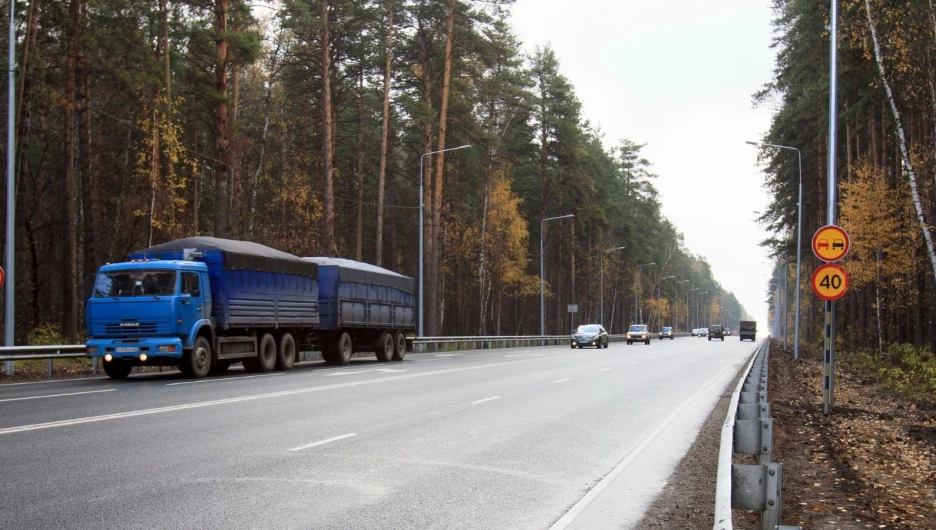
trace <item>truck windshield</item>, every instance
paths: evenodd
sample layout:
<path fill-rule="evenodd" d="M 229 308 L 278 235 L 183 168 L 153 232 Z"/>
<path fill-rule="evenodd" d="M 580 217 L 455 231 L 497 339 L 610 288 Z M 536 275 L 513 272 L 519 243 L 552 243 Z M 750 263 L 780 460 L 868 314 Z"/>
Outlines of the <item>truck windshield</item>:
<path fill-rule="evenodd" d="M 93 297 L 98 298 L 116 297 L 172 295 L 175 293 L 177 272 L 170 270 L 155 270 L 134 269 L 130 270 L 115 270 L 98 273 L 96 278 Z"/>

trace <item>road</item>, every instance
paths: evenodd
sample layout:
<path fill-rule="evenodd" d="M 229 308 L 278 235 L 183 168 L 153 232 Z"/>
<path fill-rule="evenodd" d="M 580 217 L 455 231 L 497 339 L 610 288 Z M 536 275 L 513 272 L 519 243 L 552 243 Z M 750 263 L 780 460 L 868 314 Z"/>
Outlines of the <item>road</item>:
<path fill-rule="evenodd" d="M 724 342 L 685 338 L 633 345 L 613 342 L 608 349 L 571 350 L 567 347 L 521 348 L 447 354 L 411 355 L 402 363 L 380 363 L 364 357 L 345 367 L 328 367 L 318 362 L 305 363 L 290 372 L 258 376 L 236 371 L 202 380 L 184 380 L 177 372 L 134 376 L 122 382 L 103 378 L 0 386 L 1 528 L 401 528 L 626 528 L 636 522 L 696 435 L 701 423 L 749 358 L 756 345 L 730 336 Z"/>

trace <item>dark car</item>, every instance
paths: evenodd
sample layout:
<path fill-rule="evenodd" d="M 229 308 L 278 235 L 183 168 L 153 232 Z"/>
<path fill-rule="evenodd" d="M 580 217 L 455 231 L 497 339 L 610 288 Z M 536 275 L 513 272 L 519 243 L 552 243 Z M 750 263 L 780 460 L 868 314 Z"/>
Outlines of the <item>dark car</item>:
<path fill-rule="evenodd" d="M 672 327 L 668 326 L 664 326 L 661 330 L 659 336 L 661 340 L 665 338 L 674 339 L 674 332 Z"/>
<path fill-rule="evenodd" d="M 585 324 L 578 327 L 573 333 L 571 339 L 571 348 L 590 346 L 594 346 L 597 348 L 608 348 L 609 336 L 606 330 L 600 324 Z"/>
<path fill-rule="evenodd" d="M 724 340 L 724 331 L 722 325 L 711 325 L 708 329 L 708 340 L 710 341 L 714 338 Z"/>

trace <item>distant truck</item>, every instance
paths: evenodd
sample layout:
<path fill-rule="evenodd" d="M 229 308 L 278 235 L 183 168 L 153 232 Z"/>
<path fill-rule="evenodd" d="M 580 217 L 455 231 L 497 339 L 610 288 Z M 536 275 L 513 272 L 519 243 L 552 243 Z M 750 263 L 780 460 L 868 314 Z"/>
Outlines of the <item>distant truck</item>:
<path fill-rule="evenodd" d="M 87 332 L 86 355 L 104 359 L 104 371 L 112 378 L 126 378 L 135 365 L 177 366 L 186 376 L 201 377 L 228 369 L 231 364 L 240 361 L 249 373 L 292 369 L 301 347 L 317 348 L 329 364 L 348 364 L 354 351 L 374 351 L 379 361 L 402 360 L 408 347 L 405 332 L 414 329 L 414 280 L 388 270 L 349 260 L 326 258 L 302 258 L 255 243 L 207 237 L 191 237 L 155 246 L 131 254 L 127 262 L 104 265 L 99 271 L 86 310 Z"/>
<path fill-rule="evenodd" d="M 748 339 L 755 342 L 756 332 L 756 321 L 740 321 L 739 324 L 738 334 L 741 341 Z"/>

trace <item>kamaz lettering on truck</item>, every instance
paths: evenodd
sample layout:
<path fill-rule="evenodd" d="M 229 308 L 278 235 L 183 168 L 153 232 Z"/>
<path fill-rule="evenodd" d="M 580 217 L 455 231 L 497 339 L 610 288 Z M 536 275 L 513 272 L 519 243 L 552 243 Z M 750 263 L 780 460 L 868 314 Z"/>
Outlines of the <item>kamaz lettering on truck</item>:
<path fill-rule="evenodd" d="M 128 262 L 105 265 L 97 274 L 92 296 L 86 305 L 87 356 L 103 358 L 105 373 L 114 378 L 126 378 L 135 365 L 177 366 L 185 374 L 194 378 L 225 370 L 238 361 L 249 373 L 292 369 L 301 347 L 318 345 L 327 363 L 348 364 L 352 351 L 376 351 L 379 360 L 402 360 L 408 344 L 404 332 L 414 329 L 412 279 L 387 270 L 349 261 L 348 267 L 361 266 L 375 269 L 363 281 L 385 274 L 397 278 L 398 286 L 410 285 L 409 293 L 396 293 L 388 309 L 395 317 L 389 320 L 373 319 L 383 311 L 367 312 L 363 319 L 320 327 L 319 265 L 313 260 L 307 260 L 256 243 L 197 236 L 158 245 L 130 254 Z M 352 346 L 336 354 L 345 335 Z M 381 286 L 365 284 L 365 290 Z"/>

